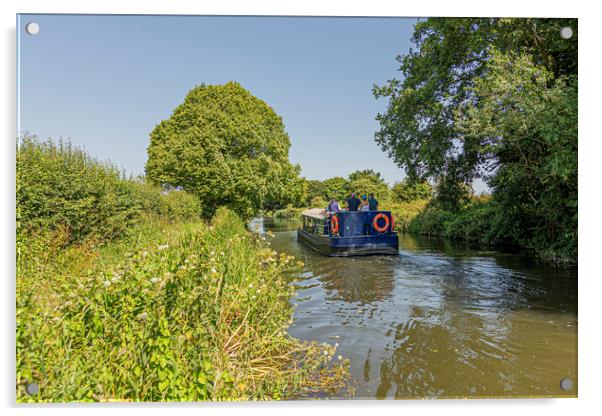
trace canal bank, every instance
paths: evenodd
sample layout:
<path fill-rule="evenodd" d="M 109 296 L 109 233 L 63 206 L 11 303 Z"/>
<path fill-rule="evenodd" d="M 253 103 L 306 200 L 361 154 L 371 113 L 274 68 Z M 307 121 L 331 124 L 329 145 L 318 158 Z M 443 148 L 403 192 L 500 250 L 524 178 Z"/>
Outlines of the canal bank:
<path fill-rule="evenodd" d="M 272 248 L 294 256 L 306 264 L 303 272 L 292 275 L 297 291 L 291 300 L 296 306 L 293 323 L 288 332 L 301 340 L 312 339 L 337 346 L 337 353 L 350 360 L 352 376 L 358 398 L 491 397 L 574 397 L 577 391 L 577 269 L 538 264 L 517 254 L 472 249 L 447 241 L 401 234 L 399 256 L 354 258 L 333 258 L 320 255 L 298 243 L 295 230 L 299 226 L 297 221 L 264 219 L 253 221 L 252 226 L 264 232 L 273 231 Z M 560 390 L 560 380 L 566 377 L 573 379 L 573 390 Z"/>

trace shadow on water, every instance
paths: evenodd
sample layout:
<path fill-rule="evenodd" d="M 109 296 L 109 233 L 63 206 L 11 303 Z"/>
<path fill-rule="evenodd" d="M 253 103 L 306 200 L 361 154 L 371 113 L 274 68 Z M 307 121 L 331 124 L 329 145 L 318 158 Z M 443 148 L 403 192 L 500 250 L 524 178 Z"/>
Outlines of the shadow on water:
<path fill-rule="evenodd" d="M 270 230 L 276 234 L 271 243 L 274 249 L 292 254 L 305 263 L 304 272 L 292 277 L 298 290 L 292 301 L 297 305 L 290 333 L 298 338 L 338 344 L 338 352 L 349 359 L 358 397 L 398 398 L 439 397 L 576 396 L 577 385 L 577 269 L 553 267 L 536 263 L 519 254 L 485 250 L 438 239 L 400 235 L 400 256 L 383 256 L 340 258 L 323 256 L 298 243 L 295 232 L 299 222 L 255 220 L 253 226 L 261 232 Z M 573 378 L 574 389 L 565 393 L 559 387 L 560 378 Z"/>

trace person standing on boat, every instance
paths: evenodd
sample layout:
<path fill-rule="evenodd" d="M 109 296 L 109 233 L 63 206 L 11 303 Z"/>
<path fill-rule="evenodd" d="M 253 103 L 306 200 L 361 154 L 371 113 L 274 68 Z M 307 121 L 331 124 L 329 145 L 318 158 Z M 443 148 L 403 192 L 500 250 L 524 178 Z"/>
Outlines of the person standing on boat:
<path fill-rule="evenodd" d="M 350 199 L 349 197 L 347 200 L 347 204 L 349 212 L 350 211 L 357 211 L 359 207 L 361 202 L 355 195 L 355 193 L 351 193 Z"/>
<path fill-rule="evenodd" d="M 369 199 L 368 198 L 369 206 L 369 210 L 372 211 L 376 211 L 378 210 L 378 206 L 379 204 L 377 199 L 375 198 L 374 193 L 371 193 Z"/>
<path fill-rule="evenodd" d="M 360 211 L 369 211 L 369 203 L 367 199 L 367 197 L 364 193 L 364 195 L 362 195 L 360 203 Z"/>
<path fill-rule="evenodd" d="M 327 212 L 335 213 L 340 211 L 340 207 L 338 203 L 335 198 L 332 198 L 330 202 L 327 207 Z"/>

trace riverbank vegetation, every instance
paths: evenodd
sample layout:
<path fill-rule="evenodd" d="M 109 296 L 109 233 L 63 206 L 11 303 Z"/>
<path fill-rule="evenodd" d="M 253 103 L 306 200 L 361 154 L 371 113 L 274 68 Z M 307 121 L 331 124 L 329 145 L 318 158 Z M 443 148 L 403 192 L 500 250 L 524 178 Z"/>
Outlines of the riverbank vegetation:
<path fill-rule="evenodd" d="M 334 346 L 299 341 L 286 334 L 293 312 L 288 300 L 292 290 L 285 277 L 300 266 L 291 256 L 274 252 L 264 237 L 249 233 L 239 216 L 227 208 L 217 209 L 210 222 L 201 219 L 198 198 L 183 191 L 162 192 L 160 188 L 124 176 L 112 166 L 91 159 L 86 153 L 67 144 L 55 144 L 26 137 L 17 147 L 17 398 L 18 402 L 97 401 L 172 401 L 278 399 L 339 392 L 348 381 L 348 362 L 336 355 Z M 32 396 L 26 393 L 28 383 L 39 384 L 39 394 Z"/>
<path fill-rule="evenodd" d="M 401 77 L 374 89 L 374 96 L 388 100 L 387 111 L 377 116 L 381 128 L 376 134 L 376 141 L 407 174 L 411 181 L 430 181 L 436 188 L 434 200 L 409 228 L 418 232 L 505 243 L 529 248 L 544 257 L 577 262 L 577 19 L 430 18 L 416 23 L 413 39 L 415 46 L 408 54 L 399 57 Z M 493 193 L 490 201 L 472 201 L 465 190 L 476 179 L 485 180 Z M 571 28 L 570 38 L 561 36 L 561 28 Z"/>

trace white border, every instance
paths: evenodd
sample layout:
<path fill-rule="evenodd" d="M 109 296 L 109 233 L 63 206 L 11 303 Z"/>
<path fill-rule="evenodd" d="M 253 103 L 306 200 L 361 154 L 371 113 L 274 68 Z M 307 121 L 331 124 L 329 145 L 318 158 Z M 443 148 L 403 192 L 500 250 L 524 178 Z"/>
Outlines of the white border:
<path fill-rule="evenodd" d="M 3 236 L 1 240 L 3 298 L 1 327 L 3 373 L 0 379 L 1 404 L 10 415 L 35 415 L 40 414 L 63 415 L 97 414 L 109 410 L 113 415 L 132 414 L 156 415 L 175 412 L 179 415 L 204 413 L 245 414 L 294 414 L 343 412 L 353 415 L 364 415 L 373 409 L 380 412 L 458 415 L 476 414 L 501 415 L 523 411 L 544 412 L 548 415 L 575 413 L 591 413 L 600 406 L 599 394 L 602 346 L 599 321 L 602 272 L 598 264 L 601 229 L 600 212 L 600 171 L 602 153 L 600 143 L 599 112 L 602 93 L 600 86 L 600 15 L 589 2 L 564 1 L 528 2 L 521 0 L 507 0 L 496 2 L 460 0 L 448 1 L 409 1 L 306 0 L 302 2 L 270 0 L 230 0 L 215 2 L 196 0 L 85 0 L 79 1 L 5 0 L 0 3 L 3 40 L 1 66 L 4 98 L 0 103 L 5 132 L 2 150 L 2 224 Z M 63 405 L 28 407 L 14 405 L 15 315 L 14 205 L 16 110 L 15 14 L 25 13 L 180 14 L 255 15 L 434 16 L 517 16 L 578 17 L 580 54 L 579 125 L 580 132 L 579 157 L 580 220 L 579 303 L 579 399 L 533 400 L 410 401 L 343 401 L 255 403 L 245 404 L 212 403 L 206 404 L 151 404 L 88 406 Z"/>

